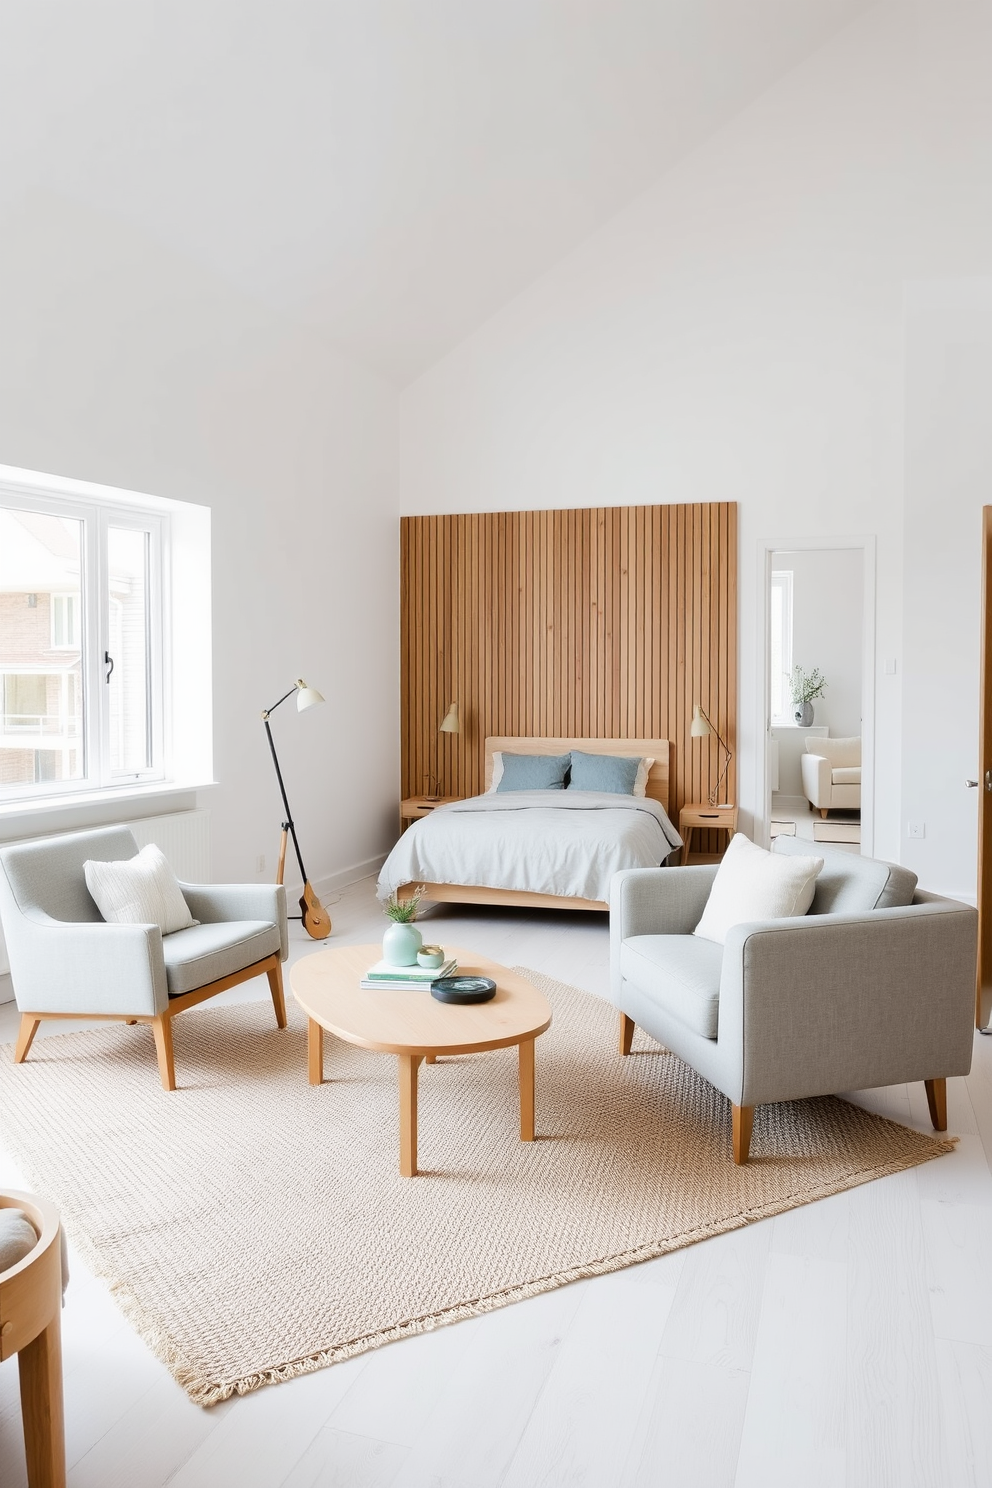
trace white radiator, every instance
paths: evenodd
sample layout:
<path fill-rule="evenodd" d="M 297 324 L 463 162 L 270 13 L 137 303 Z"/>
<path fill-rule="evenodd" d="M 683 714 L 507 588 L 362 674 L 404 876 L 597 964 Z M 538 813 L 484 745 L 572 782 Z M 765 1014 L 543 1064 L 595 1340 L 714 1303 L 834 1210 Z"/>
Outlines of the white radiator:
<path fill-rule="evenodd" d="M 160 848 L 179 879 L 194 883 L 210 882 L 210 813 L 205 810 L 190 810 L 113 824 L 129 827 L 140 849 L 152 842 Z M 9 972 L 5 946 L 0 931 L 0 975 Z M 0 985 L 0 1001 L 4 1000 L 6 986 Z M 11 996 L 8 983 L 6 996 Z"/>

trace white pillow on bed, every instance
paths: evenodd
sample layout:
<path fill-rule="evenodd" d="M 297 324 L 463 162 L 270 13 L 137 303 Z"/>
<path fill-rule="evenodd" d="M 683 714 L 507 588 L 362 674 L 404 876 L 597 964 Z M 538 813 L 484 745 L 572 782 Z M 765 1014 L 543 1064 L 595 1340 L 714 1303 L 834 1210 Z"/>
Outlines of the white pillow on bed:
<path fill-rule="evenodd" d="M 646 794 L 646 785 L 649 773 L 655 762 L 654 757 L 641 757 L 632 792 L 632 796 L 644 798 Z"/>
<path fill-rule="evenodd" d="M 495 793 L 503 774 L 503 757 L 501 751 L 494 751 L 492 756 L 493 764 L 491 782 L 486 793 Z"/>

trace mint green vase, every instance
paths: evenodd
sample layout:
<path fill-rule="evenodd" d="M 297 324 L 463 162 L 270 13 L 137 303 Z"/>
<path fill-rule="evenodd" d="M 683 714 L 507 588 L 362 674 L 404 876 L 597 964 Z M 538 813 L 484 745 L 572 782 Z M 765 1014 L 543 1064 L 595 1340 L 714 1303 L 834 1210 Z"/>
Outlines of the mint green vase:
<path fill-rule="evenodd" d="M 391 922 L 384 935 L 382 944 L 384 960 L 391 965 L 400 966 L 410 966 L 416 964 L 417 954 L 422 945 L 422 935 L 413 923 Z"/>

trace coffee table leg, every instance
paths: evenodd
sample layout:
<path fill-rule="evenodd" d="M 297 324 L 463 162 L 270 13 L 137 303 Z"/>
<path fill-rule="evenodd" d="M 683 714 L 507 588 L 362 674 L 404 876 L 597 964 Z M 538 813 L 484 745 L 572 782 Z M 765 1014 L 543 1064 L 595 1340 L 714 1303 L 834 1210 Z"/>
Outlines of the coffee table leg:
<path fill-rule="evenodd" d="M 308 1021 L 308 1076 L 310 1085 L 320 1085 L 323 1081 L 323 1040 L 324 1028 L 315 1020 L 311 1018 Z"/>
<path fill-rule="evenodd" d="M 529 1142 L 535 1140 L 535 1039 L 523 1039 L 518 1046 L 519 1056 L 520 1130 L 521 1140 Z"/>
<path fill-rule="evenodd" d="M 417 1107 L 418 1071 L 423 1055 L 398 1055 L 400 1136 L 400 1174 L 405 1177 L 412 1177 L 417 1175 Z"/>

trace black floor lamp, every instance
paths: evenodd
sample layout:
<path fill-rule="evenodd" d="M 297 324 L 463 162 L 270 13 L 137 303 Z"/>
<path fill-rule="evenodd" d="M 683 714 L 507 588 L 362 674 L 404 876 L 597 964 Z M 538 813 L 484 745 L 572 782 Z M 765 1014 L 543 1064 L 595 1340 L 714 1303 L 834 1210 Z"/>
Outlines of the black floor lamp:
<path fill-rule="evenodd" d="M 282 885 L 288 837 L 291 836 L 304 884 L 303 893 L 299 901 L 304 928 L 313 939 L 324 939 L 331 933 L 331 919 L 310 885 L 304 864 L 269 723 L 271 713 L 295 693 L 297 698 L 297 709 L 301 712 L 325 701 L 319 692 L 307 686 L 303 679 L 298 679 L 295 685 L 272 706 L 261 714 L 276 773 L 285 813 L 285 819 L 282 824 L 282 834 L 276 882 Z"/>

